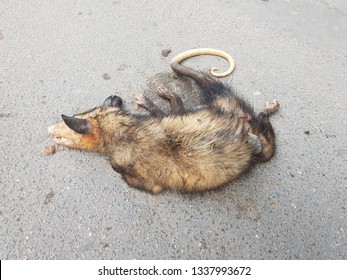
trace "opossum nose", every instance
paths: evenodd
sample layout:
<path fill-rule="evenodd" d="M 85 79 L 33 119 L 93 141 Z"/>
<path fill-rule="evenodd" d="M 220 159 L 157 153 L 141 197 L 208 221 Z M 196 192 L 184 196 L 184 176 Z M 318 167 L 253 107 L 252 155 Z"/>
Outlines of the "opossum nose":
<path fill-rule="evenodd" d="M 106 106 L 117 107 L 121 108 L 123 104 L 123 102 L 121 98 L 115 95 L 111 95 L 113 96 L 109 96 L 104 102 L 103 105 L 105 108 Z"/>

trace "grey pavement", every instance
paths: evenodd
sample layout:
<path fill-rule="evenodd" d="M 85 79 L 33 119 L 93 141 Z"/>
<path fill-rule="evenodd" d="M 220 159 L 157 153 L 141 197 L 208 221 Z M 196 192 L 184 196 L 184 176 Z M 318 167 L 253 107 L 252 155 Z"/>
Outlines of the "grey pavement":
<path fill-rule="evenodd" d="M 346 90 L 347 2 L 343 0 L 213 1 L 160 1 L 22 0 L 1 0 L 0 6 L 0 259 L 347 259 L 346 230 L 347 171 L 346 154 L 347 103 Z M 168 106 L 156 97 L 153 89 L 161 83 L 169 83 L 179 91 L 188 107 L 196 105 L 197 99 L 193 85 L 189 80 L 172 81 L 170 59 L 178 53 L 196 47 L 216 48 L 228 52 L 236 61 L 236 71 L 225 79 L 259 111 L 266 100 L 279 99 L 282 109 L 271 119 L 277 134 L 278 151 L 271 161 L 256 166 L 251 171 L 221 190 L 193 195 L 171 192 L 154 195 L 129 187 L 111 168 L 105 156 L 61 148 L 53 156 L 46 156 L 41 152 L 52 143 L 46 128 L 59 121 L 62 113 L 69 115 L 100 105 L 110 94 L 117 94 L 124 99 L 126 108 L 134 112 L 133 95 L 144 92 L 162 106 Z M 227 67 L 222 59 L 209 57 L 198 57 L 185 62 L 197 69 L 206 70 L 211 66 Z M 161 56 L 163 48 L 172 50 L 168 57 Z"/>

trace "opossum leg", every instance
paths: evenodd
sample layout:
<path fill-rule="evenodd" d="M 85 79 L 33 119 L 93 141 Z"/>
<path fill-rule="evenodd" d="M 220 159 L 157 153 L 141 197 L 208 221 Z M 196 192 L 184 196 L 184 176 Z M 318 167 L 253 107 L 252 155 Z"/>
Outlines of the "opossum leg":
<path fill-rule="evenodd" d="M 250 133 L 248 135 L 248 142 L 251 143 L 251 144 L 253 148 L 253 153 L 254 155 L 258 154 L 262 151 L 262 147 L 261 142 L 258 136 Z"/>
<path fill-rule="evenodd" d="M 184 108 L 183 103 L 180 97 L 179 97 L 163 85 L 159 85 L 157 89 L 157 94 L 161 97 L 165 99 L 169 100 L 171 108 L 171 113 L 176 114 L 178 114 L 184 112 Z"/>
<path fill-rule="evenodd" d="M 259 156 L 262 161 L 266 161 L 270 159 L 273 155 L 275 151 L 275 134 L 271 124 L 269 120 L 269 116 L 274 113 L 278 111 L 279 107 L 279 104 L 277 100 L 271 102 L 266 102 L 264 110 L 258 115 L 257 120 L 257 124 L 258 136 L 262 145 L 262 150 Z"/>
<path fill-rule="evenodd" d="M 139 189 L 145 190 L 155 194 L 158 193 L 159 193 L 162 191 L 162 187 L 154 184 L 152 185 L 149 183 L 127 174 L 123 174 L 123 177 L 125 180 L 129 185 Z"/>
<path fill-rule="evenodd" d="M 154 116 L 157 117 L 163 117 L 165 116 L 164 112 L 159 109 L 152 101 L 142 94 L 140 94 L 134 97 L 134 98 L 137 105 L 146 109 Z"/>
<path fill-rule="evenodd" d="M 170 65 L 173 70 L 178 73 L 189 77 L 193 79 L 198 85 L 203 86 L 214 84 L 217 82 L 212 78 L 204 74 L 193 69 L 182 65 L 176 62 L 174 62 L 170 64 Z"/>

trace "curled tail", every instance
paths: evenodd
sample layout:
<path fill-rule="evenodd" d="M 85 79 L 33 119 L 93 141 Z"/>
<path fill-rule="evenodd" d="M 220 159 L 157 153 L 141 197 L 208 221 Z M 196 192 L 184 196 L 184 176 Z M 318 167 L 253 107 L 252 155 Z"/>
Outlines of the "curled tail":
<path fill-rule="evenodd" d="M 177 55 L 172 59 L 172 63 L 177 63 L 179 64 L 183 61 L 187 59 L 195 56 L 204 55 L 209 55 L 218 56 L 223 58 L 227 60 L 229 64 L 229 68 L 224 72 L 220 73 L 215 72 L 219 69 L 216 67 L 211 67 L 210 71 L 212 76 L 217 77 L 224 77 L 230 75 L 233 71 L 235 67 L 235 64 L 233 58 L 228 54 L 226 52 L 215 49 L 209 48 L 197 48 L 199 49 L 194 49 L 183 52 Z"/>
<path fill-rule="evenodd" d="M 202 48 L 198 49 L 194 49 L 183 52 L 174 57 L 170 65 L 173 70 L 178 73 L 189 77 L 193 79 L 199 86 L 204 87 L 210 85 L 216 84 L 216 81 L 212 77 L 193 69 L 182 65 L 179 63 L 191 57 L 202 55 L 211 55 L 218 56 L 224 58 L 229 62 L 229 66 L 228 70 L 222 73 L 216 73 L 217 68 L 212 66 L 211 71 L 211 75 L 218 77 L 224 77 L 229 74 L 234 70 L 235 66 L 234 60 L 231 57 L 231 56 L 224 52 L 219 50 L 207 48 Z"/>
<path fill-rule="evenodd" d="M 218 96 L 229 95 L 234 95 L 229 88 L 219 81 L 210 76 L 223 77 L 230 74 L 234 70 L 235 66 L 234 60 L 231 57 L 231 56 L 224 52 L 219 50 L 207 48 L 202 48 L 200 49 L 195 49 L 186 51 L 179 54 L 172 59 L 171 68 L 176 72 L 191 78 L 200 86 L 201 92 L 202 102 L 205 104 L 212 104 L 212 101 L 216 99 Z M 188 67 L 180 64 L 183 60 L 200 55 L 212 55 L 221 57 L 225 59 L 229 62 L 229 66 L 228 70 L 222 73 L 214 73 L 218 69 L 214 66 L 211 70 L 211 76 Z"/>

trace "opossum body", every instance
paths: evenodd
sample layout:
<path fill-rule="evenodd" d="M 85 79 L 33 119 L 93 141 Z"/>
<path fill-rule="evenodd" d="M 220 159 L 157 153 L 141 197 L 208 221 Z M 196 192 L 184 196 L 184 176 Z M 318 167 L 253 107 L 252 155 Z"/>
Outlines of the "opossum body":
<path fill-rule="evenodd" d="M 80 114 L 70 117 L 62 115 L 64 122 L 51 126 L 48 130 L 54 137 L 55 143 L 72 148 L 83 149 L 108 155 L 114 170 L 120 173 L 129 185 L 155 193 L 168 189 L 172 189 L 190 192 L 214 189 L 230 182 L 251 167 L 255 162 L 268 160 L 272 157 L 275 149 L 275 135 L 269 120 L 269 115 L 277 111 L 279 107 L 277 100 L 267 104 L 264 110 L 258 116 L 249 104 L 233 92 L 231 88 L 209 76 L 179 64 L 186 56 L 182 56 L 171 63 L 172 69 L 179 74 L 187 76 L 196 81 L 201 91 L 202 105 L 200 109 L 192 110 L 185 109 L 181 100 L 177 95 L 161 85 L 157 90 L 158 95 L 170 102 L 171 110 L 167 115 L 157 107 L 146 97 L 142 95 L 136 97 L 137 104 L 145 108 L 150 112 L 150 116 L 143 116 L 131 114 L 122 108 L 122 100 L 117 96 L 111 96 L 106 99 L 102 106 Z M 214 55 L 221 56 L 225 53 L 221 52 Z M 208 54 L 215 54 L 209 48 Z"/>

